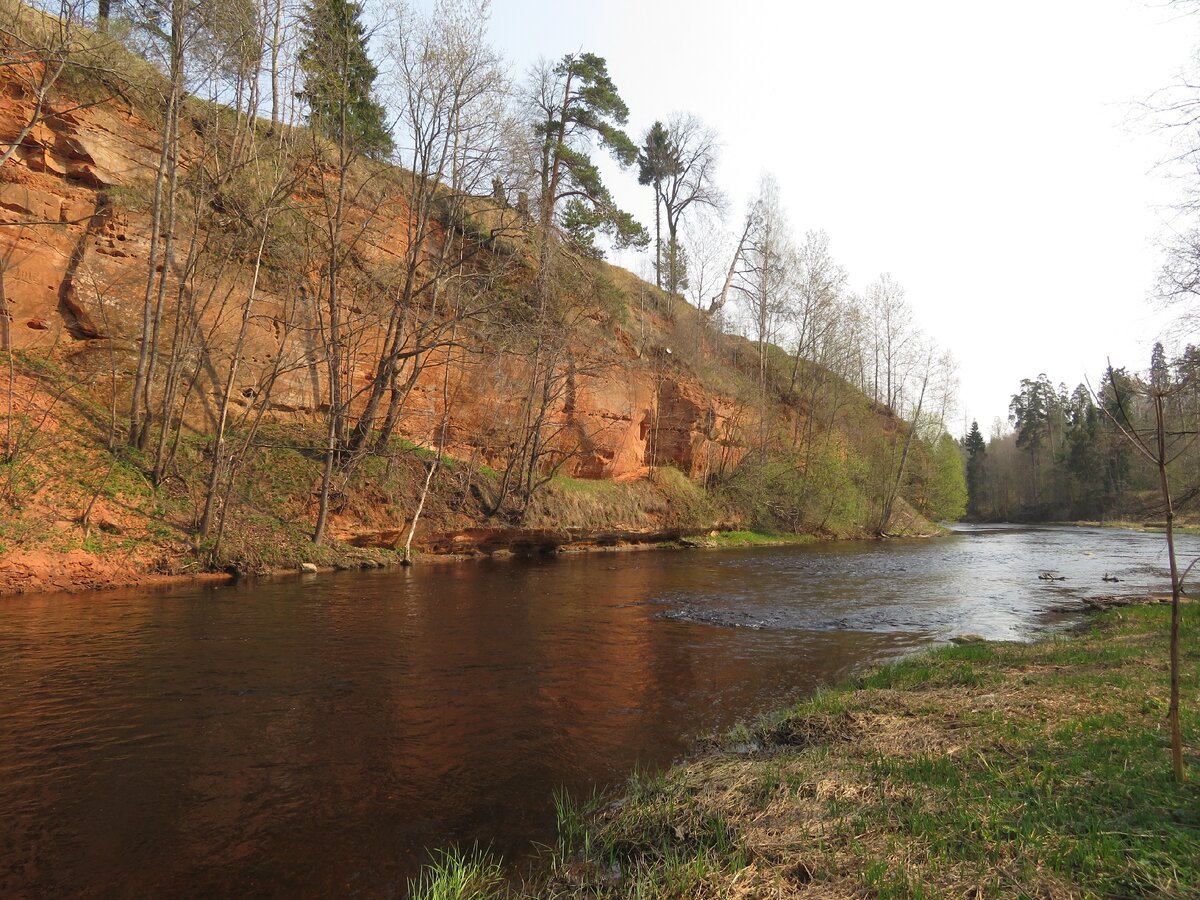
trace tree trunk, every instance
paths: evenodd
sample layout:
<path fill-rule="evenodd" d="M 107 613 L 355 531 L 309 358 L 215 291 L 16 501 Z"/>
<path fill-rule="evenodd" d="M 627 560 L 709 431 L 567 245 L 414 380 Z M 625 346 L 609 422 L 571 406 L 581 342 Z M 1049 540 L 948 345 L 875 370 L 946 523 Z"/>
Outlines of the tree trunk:
<path fill-rule="evenodd" d="M 1162 394 L 1157 392 L 1154 396 L 1156 420 L 1157 460 L 1161 492 L 1166 510 L 1166 535 L 1171 578 L 1172 598 L 1169 653 L 1170 675 L 1170 695 L 1168 715 L 1171 737 L 1171 751 L 1173 771 L 1177 782 L 1182 783 L 1186 781 L 1186 772 L 1184 767 L 1180 718 L 1179 638 L 1180 624 L 1180 597 L 1181 591 L 1173 532 L 1174 509 L 1167 473 L 1167 457 L 1166 434 Z"/>
<path fill-rule="evenodd" d="M 141 339 L 130 402 L 128 444 L 133 447 L 137 444 L 141 430 L 141 401 L 151 349 L 150 338 L 153 326 L 154 290 L 157 274 L 158 247 L 161 235 L 162 219 L 162 196 L 167 175 L 170 146 L 169 126 L 164 131 L 160 152 L 159 164 L 156 172 L 151 210 L 151 224 L 147 263 L 147 277 L 143 297 Z M 167 121 L 171 121 L 177 98 L 173 89 L 168 100 Z"/>
<path fill-rule="evenodd" d="M 437 452 L 435 459 L 428 468 L 419 501 L 410 524 L 403 551 L 402 564 L 411 565 L 411 546 L 417 526 L 428 496 L 433 478 L 443 463 L 450 413 L 449 382 L 450 362 L 449 353 L 443 371 L 442 397 L 443 407 L 438 439 Z"/>
<path fill-rule="evenodd" d="M 271 128 L 273 132 L 280 124 L 279 60 L 283 13 L 283 0 L 275 0 L 273 11 L 272 35 L 270 45 L 271 120 Z"/>
<path fill-rule="evenodd" d="M 715 314 L 724 306 L 728 298 L 728 294 L 737 273 L 737 265 L 744 251 L 746 242 L 753 224 L 753 214 L 748 214 L 744 229 L 732 259 L 720 292 L 712 299 L 708 310 L 710 314 Z"/>
<path fill-rule="evenodd" d="M 172 106 L 173 114 L 168 124 L 169 146 L 166 222 L 161 267 L 158 273 L 158 287 L 154 307 L 147 362 L 142 388 L 143 419 L 136 440 L 136 447 L 144 450 L 147 443 L 151 423 L 154 379 L 156 370 L 160 332 L 165 309 L 167 281 L 173 262 L 174 242 L 176 222 L 176 198 L 178 187 L 179 129 L 183 65 L 181 48 L 176 55 L 179 76 L 173 78 L 172 91 L 178 95 Z M 175 44 L 182 47 L 180 37 Z"/>
<path fill-rule="evenodd" d="M 4 456 L 1 459 L 5 462 L 12 462 L 16 453 L 14 428 L 16 420 L 14 412 L 15 386 L 15 364 L 11 341 L 11 319 L 8 309 L 5 280 L 8 261 L 0 261 L 0 348 L 5 352 L 7 376 Z"/>
<path fill-rule="evenodd" d="M 661 230 L 660 223 L 661 201 L 661 179 L 655 177 L 655 242 L 656 254 L 655 263 L 656 285 L 661 291 L 663 287 L 662 281 L 661 264 L 662 257 L 661 250 Z"/>
<path fill-rule="evenodd" d="M 900 493 L 910 451 L 920 417 L 929 376 L 928 368 L 922 385 L 914 415 L 906 437 L 900 461 L 892 487 L 886 496 L 877 534 L 881 537 L 885 536 L 892 515 L 894 504 Z"/>
<path fill-rule="evenodd" d="M 246 302 L 243 308 L 239 332 L 228 368 L 213 443 L 213 458 L 206 489 L 205 503 L 199 527 L 199 538 L 206 538 L 211 527 L 214 505 L 220 478 L 222 457 L 224 452 L 225 435 L 232 392 L 250 323 L 262 262 L 269 222 L 269 216 L 264 219 L 262 236 L 257 251 L 253 276 Z"/>
<path fill-rule="evenodd" d="M 354 157 L 347 136 L 348 110 L 343 102 L 339 111 L 341 122 L 340 130 L 338 182 L 335 203 L 327 225 L 327 252 L 328 287 L 327 302 L 329 325 L 326 346 L 329 397 L 327 443 L 321 484 L 319 510 L 312 541 L 315 545 L 322 542 L 327 522 L 332 478 L 338 446 L 345 444 L 343 432 L 345 411 L 343 405 L 339 283 L 342 232 L 347 198 L 346 180 Z"/>
<path fill-rule="evenodd" d="M 318 514 L 311 543 L 319 544 L 323 541 L 328 519 L 331 487 L 336 448 L 336 427 L 334 415 L 330 414 L 328 422 L 327 439 L 321 485 Z"/>

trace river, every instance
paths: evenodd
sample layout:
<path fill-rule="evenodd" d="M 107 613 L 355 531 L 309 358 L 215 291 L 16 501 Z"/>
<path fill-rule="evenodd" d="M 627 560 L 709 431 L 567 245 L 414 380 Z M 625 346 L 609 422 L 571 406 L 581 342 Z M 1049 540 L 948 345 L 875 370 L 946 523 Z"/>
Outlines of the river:
<path fill-rule="evenodd" d="M 773 708 L 867 666 L 961 634 L 1023 641 L 1071 620 L 1050 610 L 1088 595 L 1164 588 L 1166 564 L 1163 537 L 1115 530 L 965 526 L 940 539 L 703 552 L 665 551 L 426 565 L 407 570 L 246 582 L 227 586 L 0 598 L 0 896 L 399 896 L 432 847 L 478 842 L 512 858 L 553 837 L 552 793 L 561 786 L 580 795 L 617 783 L 635 767 L 660 767 L 687 752 L 696 738 Z M 1200 540 L 1186 537 L 1184 553 L 1200 553 Z"/>

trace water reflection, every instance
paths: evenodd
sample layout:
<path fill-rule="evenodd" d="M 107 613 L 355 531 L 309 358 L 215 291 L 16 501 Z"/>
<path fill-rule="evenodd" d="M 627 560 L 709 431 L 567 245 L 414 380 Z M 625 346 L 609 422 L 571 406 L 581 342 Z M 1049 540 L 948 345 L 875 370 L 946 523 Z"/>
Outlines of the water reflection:
<path fill-rule="evenodd" d="M 510 855 L 552 835 L 551 793 L 560 784 L 580 793 L 620 779 L 636 764 L 660 765 L 686 750 L 693 735 L 726 726 L 868 664 L 959 631 L 1006 637 L 1029 635 L 1046 608 L 1082 593 L 1096 593 L 1103 571 L 1126 579 L 1121 589 L 1147 586 L 1163 564 L 1157 538 L 1097 531 L 973 529 L 942 540 L 703 554 L 660 553 L 426 567 L 408 571 L 154 593 L 16 598 L 0 601 L 0 894 L 36 896 L 259 895 L 397 896 L 431 845 L 478 841 Z M 1038 569 L 1060 571 L 1067 582 L 1037 582 Z"/>

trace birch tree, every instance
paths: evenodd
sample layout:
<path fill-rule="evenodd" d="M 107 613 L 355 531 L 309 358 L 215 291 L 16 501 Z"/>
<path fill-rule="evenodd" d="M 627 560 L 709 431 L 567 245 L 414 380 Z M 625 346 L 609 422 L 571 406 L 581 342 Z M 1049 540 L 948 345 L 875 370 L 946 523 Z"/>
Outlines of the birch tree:
<path fill-rule="evenodd" d="M 665 169 L 659 190 L 669 235 L 666 251 L 667 275 L 664 286 L 672 294 L 682 292 L 685 273 L 682 264 L 681 226 L 686 216 L 702 209 L 720 211 L 724 205 L 724 197 L 714 181 L 718 154 L 716 134 L 697 117 L 688 113 L 678 113 L 669 119 L 666 129 L 666 137 L 671 165 Z"/>

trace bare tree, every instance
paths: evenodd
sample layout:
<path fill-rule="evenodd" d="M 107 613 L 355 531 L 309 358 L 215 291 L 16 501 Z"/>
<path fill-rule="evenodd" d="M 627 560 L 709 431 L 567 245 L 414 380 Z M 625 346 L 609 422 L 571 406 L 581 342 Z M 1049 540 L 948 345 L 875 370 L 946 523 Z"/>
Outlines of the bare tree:
<path fill-rule="evenodd" d="M 309 130 L 317 163 L 319 202 L 316 225 L 322 248 L 317 324 L 323 348 L 328 395 L 324 457 L 313 543 L 322 543 L 329 516 L 333 478 L 340 451 L 346 445 L 351 397 L 354 330 L 350 317 L 354 311 L 353 294 L 366 291 L 355 265 L 358 246 L 378 214 L 381 202 L 370 202 L 369 191 L 384 171 L 368 161 L 391 152 L 391 138 L 387 131 L 383 110 L 374 97 L 374 83 L 378 72 L 366 53 L 369 37 L 359 19 L 361 8 L 351 5 L 349 17 L 339 8 L 327 4 L 311 6 L 304 27 L 306 37 L 301 60 L 305 78 L 303 96 L 308 106 Z M 354 211 L 364 213 L 352 220 Z"/>
<path fill-rule="evenodd" d="M 1127 407 L 1126 396 L 1128 385 L 1118 385 L 1110 362 L 1107 372 L 1116 406 L 1115 414 L 1107 403 L 1097 402 L 1139 455 L 1154 465 L 1158 478 L 1158 488 L 1165 518 L 1172 601 L 1169 645 L 1170 691 L 1168 718 L 1171 735 L 1172 766 L 1176 782 L 1187 781 L 1183 755 L 1183 743 L 1180 719 L 1180 609 L 1183 576 L 1178 563 L 1174 535 L 1175 508 L 1170 481 L 1170 468 L 1197 439 L 1194 428 L 1172 428 L 1168 423 L 1171 406 L 1178 403 L 1193 387 L 1188 376 L 1174 381 L 1164 372 L 1152 369 L 1148 378 L 1136 385 L 1137 394 L 1151 403 L 1153 419 L 1147 426 L 1138 426 L 1133 410 Z"/>
<path fill-rule="evenodd" d="M 748 322 L 751 336 L 757 347 L 758 375 L 765 417 L 766 389 L 768 369 L 768 349 L 774 342 L 787 306 L 788 277 L 795 264 L 794 249 L 777 182 L 771 175 L 764 175 L 760 183 L 759 194 L 755 202 L 754 226 L 750 231 L 742 254 L 743 266 L 733 284 Z"/>
<path fill-rule="evenodd" d="M 845 270 L 834 261 L 829 251 L 830 238 L 824 231 L 809 231 L 797 253 L 795 269 L 792 274 L 793 284 L 787 316 L 794 331 L 793 345 L 795 349 L 789 392 L 795 392 L 801 358 L 818 363 L 823 345 L 838 322 L 838 304 L 847 279 Z"/>
<path fill-rule="evenodd" d="M 451 362 L 454 345 L 453 339 L 448 346 L 446 358 L 443 364 L 441 396 L 441 416 L 437 431 L 435 458 L 429 462 L 419 498 L 411 519 L 402 554 L 402 564 L 411 565 L 411 546 L 434 479 L 444 463 L 448 436 L 450 427 L 452 403 L 450 385 Z"/>
<path fill-rule="evenodd" d="M 899 393 L 905 379 L 905 367 L 914 357 L 907 352 L 915 334 L 912 322 L 912 312 L 906 300 L 904 288 L 892 279 L 890 274 L 884 273 L 868 288 L 867 296 L 873 328 L 871 354 L 873 394 L 875 401 L 898 412 Z"/>
<path fill-rule="evenodd" d="M 278 127 L 282 120 L 281 97 L 281 61 L 284 53 L 286 8 L 283 0 L 268 0 L 266 10 L 270 27 L 270 34 L 268 46 L 269 58 L 269 75 L 271 95 L 270 118 L 272 131 Z"/>
<path fill-rule="evenodd" d="M 400 156 L 407 170 L 400 174 L 406 233 L 400 270 L 389 293 L 392 301 L 385 325 L 386 337 L 360 414 L 346 445 L 352 457 L 368 448 L 382 412 L 382 424 L 375 444 L 385 444 L 394 429 L 404 402 L 432 349 L 448 346 L 460 320 L 478 313 L 487 303 L 486 291 L 475 289 L 490 284 L 507 263 L 503 255 L 489 254 L 500 237 L 521 225 L 518 214 L 486 189 L 496 178 L 512 177 L 506 169 L 510 131 L 506 108 L 509 94 L 500 59 L 485 41 L 487 0 L 442 0 L 430 14 L 422 18 L 402 7 L 398 10 L 390 47 Z"/>
<path fill-rule="evenodd" d="M 150 238 L 143 295 L 141 336 L 130 402 L 128 438 L 129 445 L 144 448 L 148 440 L 161 329 L 164 318 L 168 285 L 174 266 L 178 186 L 180 170 L 180 125 L 185 94 L 185 82 L 188 54 L 201 32 L 201 22 L 192 0 L 156 0 L 146 5 L 140 25 L 164 56 L 168 75 L 167 91 L 164 100 L 164 124 L 153 188 Z"/>
<path fill-rule="evenodd" d="M 753 202 L 748 209 L 728 267 L 719 292 L 713 296 L 709 302 L 708 311 L 712 316 L 721 312 L 728 301 L 736 281 L 743 273 L 747 264 L 746 255 L 750 247 L 752 234 L 759 224 L 760 210 L 757 202 Z"/>
<path fill-rule="evenodd" d="M 91 33 L 82 25 L 84 2 L 63 2 L 57 15 L 51 15 L 21 0 L 6 5 L 0 28 L 0 67 L 28 102 L 28 112 L 20 129 L 9 144 L 0 144 L 0 166 L 20 153 L 27 138 L 40 123 L 50 116 L 62 116 L 94 104 L 105 102 L 107 93 L 101 99 L 50 107 L 55 88 L 68 71 L 86 74 L 95 83 L 115 82 L 114 68 L 105 61 L 114 44 L 105 37 Z"/>
<path fill-rule="evenodd" d="M 668 230 L 666 290 L 671 293 L 681 293 L 686 275 L 681 267 L 680 227 L 686 216 L 700 209 L 721 210 L 726 200 L 714 182 L 718 151 L 716 133 L 692 113 L 679 113 L 672 116 L 667 123 L 667 137 L 669 149 L 674 165 L 669 168 L 659 187 Z"/>
<path fill-rule="evenodd" d="M 256 301 L 258 297 L 267 247 L 275 217 L 285 208 L 296 179 L 291 158 L 284 155 L 261 160 L 254 167 L 254 183 L 259 190 L 252 198 L 254 208 L 242 210 L 244 218 L 250 225 L 245 235 L 253 248 L 250 260 L 250 282 L 241 306 L 241 312 L 237 334 L 230 352 L 220 397 L 203 509 L 198 528 L 199 539 L 203 540 L 209 537 L 224 478 L 232 478 L 232 460 L 227 453 L 225 444 L 235 390 L 250 328 L 257 312 Z M 283 358 L 282 346 L 276 359 Z"/>
<path fill-rule="evenodd" d="M 687 294 L 691 302 L 696 308 L 697 333 L 696 340 L 698 349 L 702 348 L 705 341 L 709 323 L 715 316 L 706 309 L 727 272 L 726 263 L 730 253 L 729 237 L 712 216 L 696 215 L 686 220 L 681 230 L 681 246 L 686 248 L 688 263 Z"/>
<path fill-rule="evenodd" d="M 895 432 L 888 443 L 889 450 L 886 456 L 887 464 L 882 473 L 885 480 L 881 499 L 876 533 L 881 537 L 887 535 L 891 522 L 896 502 L 901 495 L 912 447 L 921 430 L 921 425 L 931 384 L 938 376 L 937 365 L 941 362 L 933 345 L 931 341 L 914 353 L 915 372 L 910 386 L 906 378 L 903 384 L 897 380 L 894 384 L 898 397 L 910 389 L 916 398 L 910 402 L 910 417 L 903 429 L 903 441 L 897 441 Z M 940 428 L 942 419 L 936 420 Z"/>
<path fill-rule="evenodd" d="M 1157 285 L 1157 296 L 1161 306 L 1176 311 L 1175 332 L 1190 341 L 1200 323 L 1195 301 L 1200 294 L 1200 143 L 1197 139 L 1197 129 L 1200 124 L 1200 52 L 1193 50 L 1192 58 L 1174 83 L 1155 92 L 1142 105 L 1142 112 L 1151 125 L 1165 134 L 1168 148 L 1160 165 L 1166 173 L 1176 178 L 1183 188 L 1175 207 L 1176 216 L 1168 225 L 1169 232 L 1162 240 L 1163 262 Z M 1200 12 L 1200 3 L 1195 0 L 1167 0 L 1168 4 L 1189 16 Z"/>

